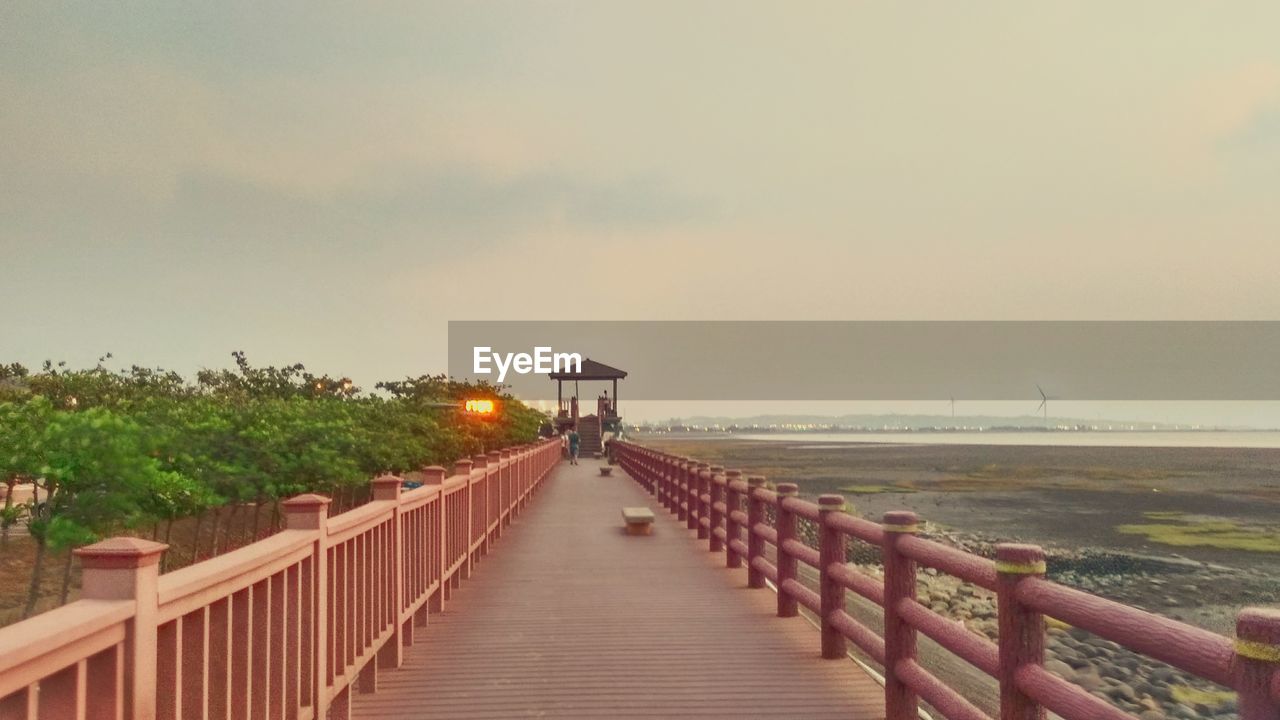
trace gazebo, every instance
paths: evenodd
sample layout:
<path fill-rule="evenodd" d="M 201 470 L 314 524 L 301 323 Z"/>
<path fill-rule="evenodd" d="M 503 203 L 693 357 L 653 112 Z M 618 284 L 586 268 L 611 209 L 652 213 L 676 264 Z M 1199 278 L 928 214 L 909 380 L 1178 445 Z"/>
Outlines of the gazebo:
<path fill-rule="evenodd" d="M 577 372 L 550 372 L 549 377 L 557 382 L 558 411 L 556 421 L 557 429 L 576 425 L 579 415 L 579 383 L 583 381 L 612 381 L 612 393 L 597 398 L 597 414 L 604 430 L 616 429 L 619 419 L 617 411 L 618 379 L 627 378 L 627 372 L 586 357 Z M 571 398 L 566 400 L 563 395 L 563 386 L 566 381 L 573 381 L 573 393 Z"/>

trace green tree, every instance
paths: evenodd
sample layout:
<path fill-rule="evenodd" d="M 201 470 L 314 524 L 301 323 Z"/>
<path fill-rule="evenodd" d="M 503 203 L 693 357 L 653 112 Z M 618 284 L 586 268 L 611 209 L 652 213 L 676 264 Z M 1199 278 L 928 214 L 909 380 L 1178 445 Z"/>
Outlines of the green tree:
<path fill-rule="evenodd" d="M 78 412 L 55 409 L 45 398 L 39 398 L 19 406 L 17 411 L 32 428 L 30 445 L 15 454 L 23 473 L 32 478 L 40 494 L 28 503 L 28 529 L 36 543 L 36 552 L 24 615 L 31 612 L 39 599 L 47 554 L 90 542 L 108 533 L 136 526 L 155 517 L 164 505 L 202 492 L 198 485 L 179 473 L 164 470 L 148 452 L 147 433 L 136 421 L 100 407 Z"/>

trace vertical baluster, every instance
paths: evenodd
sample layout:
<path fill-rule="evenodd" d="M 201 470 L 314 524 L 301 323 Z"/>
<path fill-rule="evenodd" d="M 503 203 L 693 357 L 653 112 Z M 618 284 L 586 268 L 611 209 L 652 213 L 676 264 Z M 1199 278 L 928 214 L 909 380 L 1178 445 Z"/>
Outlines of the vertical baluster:
<path fill-rule="evenodd" d="M 263 720 L 267 717 L 268 693 L 270 685 L 269 666 L 269 654 L 272 648 L 270 634 L 271 622 L 270 587 L 271 579 L 266 578 L 250 586 L 250 611 L 252 619 L 253 629 L 250 639 L 250 690 L 249 695 L 251 720 Z"/>
<path fill-rule="evenodd" d="M 202 608 L 188 614 L 179 620 L 182 625 L 179 637 L 179 646 L 181 670 L 182 719 L 201 720 L 207 717 L 209 681 L 209 625 L 208 608 Z"/>
<path fill-rule="evenodd" d="M 286 569 L 285 632 L 286 641 L 285 653 L 284 720 L 295 720 L 299 715 L 299 710 L 302 704 L 300 689 L 300 676 L 303 671 L 302 655 L 302 609 L 301 605 L 302 581 L 302 564 L 295 564 Z M 212 632 L 212 622 L 210 628 Z"/>
<path fill-rule="evenodd" d="M 210 604 L 208 611 L 209 637 L 208 644 L 209 663 L 208 672 L 209 681 L 208 696 L 208 717 L 212 720 L 230 720 L 231 696 L 231 598 L 227 597 Z"/>
<path fill-rule="evenodd" d="M 268 717 L 274 720 L 282 717 L 285 711 L 286 680 L 287 668 L 286 614 L 287 610 L 286 602 L 288 575 L 282 571 L 270 577 L 270 629 L 269 633 L 270 641 L 268 701 Z M 184 631 L 184 646 L 188 634 Z"/>
<path fill-rule="evenodd" d="M 249 715 L 249 693 L 253 680 L 250 670 L 251 658 L 251 640 L 253 632 L 251 605 L 251 588 L 246 588 L 233 594 L 229 608 L 229 621 L 231 625 L 230 640 L 230 701 L 228 717 L 238 720 Z"/>

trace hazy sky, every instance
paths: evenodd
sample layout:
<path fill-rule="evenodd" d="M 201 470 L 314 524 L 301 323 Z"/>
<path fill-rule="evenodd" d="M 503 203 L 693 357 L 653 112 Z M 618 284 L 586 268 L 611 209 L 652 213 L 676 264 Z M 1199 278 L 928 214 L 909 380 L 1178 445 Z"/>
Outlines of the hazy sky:
<path fill-rule="evenodd" d="M 359 382 L 443 370 L 449 319 L 1280 319 L 1280 4 L 1268 1 L 1119 3 L 350 3 L 2 3 L 0 20 L 0 359 L 90 362 L 107 350 L 124 361 L 183 369 L 227 365 L 235 348 L 261 363 L 304 361 L 318 370 L 351 374 Z"/>

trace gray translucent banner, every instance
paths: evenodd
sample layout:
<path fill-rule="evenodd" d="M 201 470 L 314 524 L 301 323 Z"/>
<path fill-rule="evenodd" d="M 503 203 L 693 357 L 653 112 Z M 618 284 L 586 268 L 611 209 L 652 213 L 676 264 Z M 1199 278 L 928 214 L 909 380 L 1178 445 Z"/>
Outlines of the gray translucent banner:
<path fill-rule="evenodd" d="M 460 321 L 449 323 L 449 375 L 498 382 L 497 362 L 490 357 L 488 373 L 475 373 L 475 347 L 487 347 L 499 355 L 527 353 L 532 364 L 537 346 L 558 353 L 574 353 L 628 373 L 618 384 L 618 394 L 625 400 L 1037 400 L 1042 392 L 1053 400 L 1280 400 L 1280 322 L 1272 321 L 1054 321 L 1050 322 L 838 321 Z M 511 364 L 502 383 L 524 400 L 551 400 L 557 397 L 557 383 L 544 373 L 517 374 L 518 361 Z M 580 382 L 579 396 L 592 399 L 612 383 Z M 573 394 L 568 380 L 564 396 Z"/>

